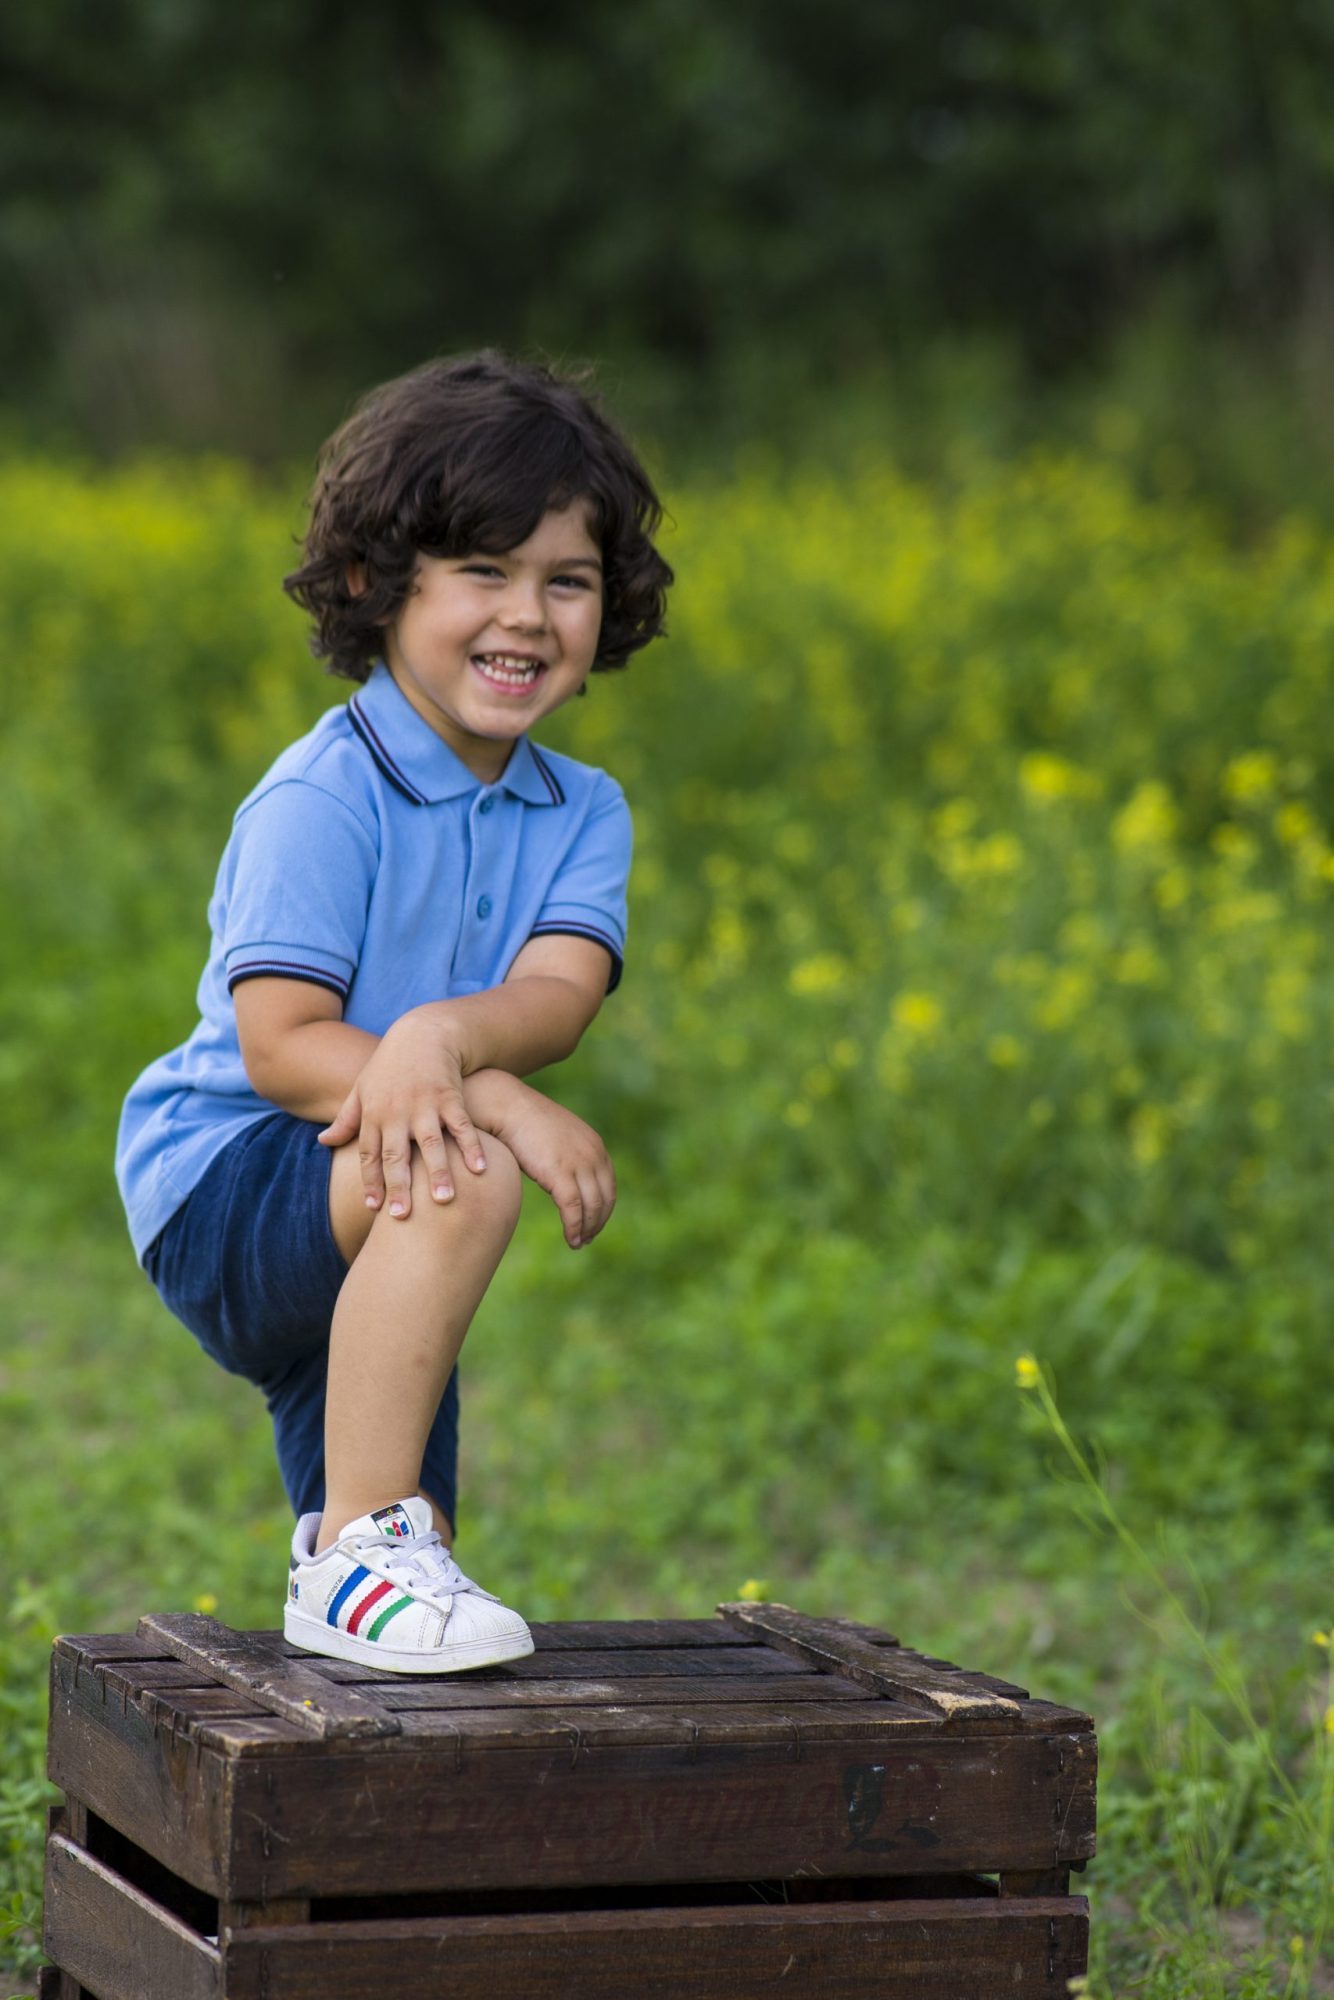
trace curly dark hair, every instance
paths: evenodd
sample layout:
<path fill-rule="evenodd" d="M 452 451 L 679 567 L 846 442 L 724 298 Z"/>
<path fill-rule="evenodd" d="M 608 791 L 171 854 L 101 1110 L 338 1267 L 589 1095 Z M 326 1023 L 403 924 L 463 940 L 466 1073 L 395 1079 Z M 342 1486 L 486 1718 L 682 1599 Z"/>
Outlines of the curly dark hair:
<path fill-rule="evenodd" d="M 652 545 L 663 511 L 642 464 L 595 400 L 586 382 L 488 349 L 459 359 L 435 359 L 369 392 L 324 447 L 319 458 L 303 564 L 282 586 L 316 620 L 310 648 L 334 675 L 364 683 L 383 648 L 383 628 L 411 594 L 418 555 L 503 554 L 528 539 L 546 512 L 586 498 L 604 566 L 604 612 L 594 669 L 617 668 L 664 630 L 665 594 L 674 574 Z M 354 595 L 348 574 L 355 566 L 366 587 Z"/>

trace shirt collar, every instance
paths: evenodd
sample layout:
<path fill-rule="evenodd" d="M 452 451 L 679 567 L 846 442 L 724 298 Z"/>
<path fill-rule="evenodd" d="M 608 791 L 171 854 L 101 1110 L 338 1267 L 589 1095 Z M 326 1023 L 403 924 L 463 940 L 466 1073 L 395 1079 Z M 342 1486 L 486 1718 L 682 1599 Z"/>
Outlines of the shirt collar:
<path fill-rule="evenodd" d="M 348 720 L 389 783 L 416 805 L 434 804 L 483 789 L 481 781 L 409 703 L 382 662 L 375 665 L 366 683 L 348 702 Z M 497 786 L 533 805 L 563 805 L 565 794 L 551 765 L 524 735 L 517 740 Z"/>

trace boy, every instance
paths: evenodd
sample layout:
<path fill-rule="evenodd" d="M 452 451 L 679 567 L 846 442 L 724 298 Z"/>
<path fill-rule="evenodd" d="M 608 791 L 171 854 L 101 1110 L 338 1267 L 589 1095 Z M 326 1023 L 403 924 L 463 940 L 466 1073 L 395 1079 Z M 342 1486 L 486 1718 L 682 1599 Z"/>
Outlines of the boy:
<path fill-rule="evenodd" d="M 402 1672 L 446 1672 L 519 1657 L 533 1649 L 525 1621 L 461 1572 L 450 1553 L 456 1509 L 457 1352 L 513 1233 L 525 1173 L 553 1195 L 572 1249 L 599 1233 L 616 1198 L 611 1163 L 596 1132 L 519 1079 L 570 1054 L 620 975 L 631 824 L 620 788 L 604 773 L 532 745 L 527 729 L 659 634 L 671 572 L 651 544 L 662 510 L 640 463 L 597 407 L 569 381 L 492 353 L 427 365 L 369 394 L 322 452 L 303 564 L 284 587 L 316 619 L 311 649 L 360 689 L 282 754 L 238 810 L 210 906 L 213 947 L 199 990 L 200 1021 L 187 1043 L 148 1068 L 127 1096 L 116 1169 L 137 1253 L 164 1300 L 218 1362 L 265 1390 L 284 1484 L 296 1511 L 284 1632 L 300 1648 Z"/>

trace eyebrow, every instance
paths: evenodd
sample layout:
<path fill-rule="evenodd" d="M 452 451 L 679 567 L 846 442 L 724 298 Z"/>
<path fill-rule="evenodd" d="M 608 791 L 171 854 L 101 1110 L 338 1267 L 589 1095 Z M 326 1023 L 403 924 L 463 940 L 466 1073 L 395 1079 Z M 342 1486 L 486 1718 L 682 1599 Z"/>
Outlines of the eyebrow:
<path fill-rule="evenodd" d="M 563 559 L 553 565 L 554 568 L 567 569 L 579 567 L 586 567 L 601 571 L 603 566 L 598 558 L 584 557 L 572 557 L 567 559 Z"/>

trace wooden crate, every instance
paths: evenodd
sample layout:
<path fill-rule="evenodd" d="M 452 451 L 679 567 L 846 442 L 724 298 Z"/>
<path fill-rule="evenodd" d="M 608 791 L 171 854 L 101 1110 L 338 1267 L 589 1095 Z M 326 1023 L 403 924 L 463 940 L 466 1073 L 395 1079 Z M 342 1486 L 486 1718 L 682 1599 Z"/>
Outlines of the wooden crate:
<path fill-rule="evenodd" d="M 273 1632 L 238 1633 L 202 1616 L 148 1616 L 135 1635 L 62 1637 L 53 1649 L 49 1771 L 67 1801 L 53 1813 L 47 1855 L 45 2000 L 626 2000 L 746 2000 L 773 1992 L 854 2000 L 1055 2000 L 1087 1965 L 1087 1902 L 1068 1893 L 1069 1872 L 1093 1852 L 1096 1744 L 1089 1717 L 909 1650 L 884 1631 L 769 1605 L 735 1604 L 711 1619 L 535 1625 L 531 1658 L 454 1677 L 400 1677 L 298 1653 Z"/>

